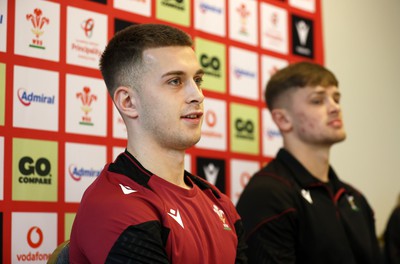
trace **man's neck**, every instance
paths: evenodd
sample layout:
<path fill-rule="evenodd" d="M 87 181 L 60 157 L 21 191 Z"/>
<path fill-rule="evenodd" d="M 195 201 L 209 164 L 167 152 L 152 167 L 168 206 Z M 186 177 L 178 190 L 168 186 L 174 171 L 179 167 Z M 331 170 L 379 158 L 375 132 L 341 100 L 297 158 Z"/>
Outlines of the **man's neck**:
<path fill-rule="evenodd" d="M 328 172 L 329 174 L 329 160 L 330 146 L 312 146 L 304 144 L 300 142 L 296 144 L 285 144 L 284 148 L 292 154 L 312 175 L 318 179 L 323 182 L 329 182 Z"/>
<path fill-rule="evenodd" d="M 183 188 L 189 189 L 190 187 L 185 183 L 184 178 L 184 158 L 185 152 L 178 150 L 167 150 L 154 146 L 139 144 L 129 144 L 132 143 L 128 141 L 127 149 L 141 164 L 145 168 L 157 176 L 173 184 Z"/>

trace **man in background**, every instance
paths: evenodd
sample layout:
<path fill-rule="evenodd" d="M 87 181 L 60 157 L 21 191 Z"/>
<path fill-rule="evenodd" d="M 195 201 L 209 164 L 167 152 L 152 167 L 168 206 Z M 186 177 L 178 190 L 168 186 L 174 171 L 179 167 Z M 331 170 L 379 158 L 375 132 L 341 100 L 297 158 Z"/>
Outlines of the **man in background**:
<path fill-rule="evenodd" d="M 340 102 L 341 95 L 338 88 L 338 82 L 334 74 L 322 66 L 307 62 L 301 62 L 290 65 L 274 74 L 268 83 L 265 96 L 268 108 L 283 137 L 283 147 L 271 162 L 252 177 L 238 201 L 237 208 L 242 218 L 247 236 L 249 263 L 289 263 L 320 264 L 379 264 L 379 251 L 375 231 L 373 212 L 364 196 L 351 186 L 341 181 L 330 165 L 329 159 L 331 146 L 345 139 L 346 135 L 343 123 Z"/>

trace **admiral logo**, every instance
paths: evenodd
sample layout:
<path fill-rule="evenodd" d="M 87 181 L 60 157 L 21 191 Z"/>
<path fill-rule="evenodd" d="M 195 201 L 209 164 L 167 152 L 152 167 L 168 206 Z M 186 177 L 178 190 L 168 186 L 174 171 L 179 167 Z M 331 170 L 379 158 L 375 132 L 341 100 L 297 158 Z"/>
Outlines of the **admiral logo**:
<path fill-rule="evenodd" d="M 239 14 L 240 18 L 241 16 L 240 23 L 241 25 L 239 33 L 244 34 L 242 35 L 247 35 L 248 33 L 246 26 L 247 24 L 247 17 L 250 16 L 250 12 L 247 10 L 246 5 L 242 3 L 236 10 Z"/>
<path fill-rule="evenodd" d="M 69 174 L 72 179 L 76 181 L 80 181 L 82 178 L 83 177 L 95 177 L 99 176 L 101 172 L 100 170 L 90 169 L 86 169 L 82 167 L 78 168 L 78 166 L 71 164 L 69 167 Z"/>
<path fill-rule="evenodd" d="M 55 96 L 47 96 L 43 94 L 34 94 L 33 92 L 29 93 L 23 88 L 19 88 L 17 92 L 17 95 L 20 102 L 25 106 L 30 106 L 32 102 L 35 103 L 39 103 L 52 105 L 55 104 Z"/>
<path fill-rule="evenodd" d="M 84 125 L 93 126 L 93 123 L 91 122 L 91 118 L 89 114 L 92 110 L 91 106 L 92 102 L 97 100 L 97 96 L 93 94 L 91 94 L 90 89 L 91 88 L 86 86 L 83 88 L 83 92 L 80 92 L 76 93 L 76 98 L 81 100 L 82 105 L 80 109 L 84 112 L 84 116 L 82 116 L 82 121 L 79 122 L 79 124 Z"/>
<path fill-rule="evenodd" d="M 162 0 L 161 4 L 165 6 L 166 6 L 177 9 L 181 11 L 184 11 L 185 9 L 184 0 Z"/>
<path fill-rule="evenodd" d="M 34 8 L 33 14 L 26 14 L 26 20 L 30 21 L 32 24 L 31 32 L 35 35 L 36 39 L 32 39 L 32 43 L 29 46 L 29 47 L 41 49 L 46 49 L 43 45 L 43 40 L 39 39 L 44 33 L 44 27 L 45 25 L 50 23 L 50 20 L 42 14 L 42 10 L 38 8 Z"/>
<path fill-rule="evenodd" d="M 33 249 L 40 247 L 43 242 L 44 238 L 44 236 L 42 231 L 39 227 L 35 226 L 34 226 L 29 229 L 29 230 L 27 234 L 27 242 L 29 246 Z M 16 256 L 18 261 L 26 262 L 25 261 L 31 262 L 46 261 L 49 259 L 51 254 L 37 252 L 29 252 L 25 254 L 17 254 Z"/>
<path fill-rule="evenodd" d="M 94 24 L 94 20 L 91 18 L 89 18 L 81 23 L 81 27 L 84 32 L 86 37 L 91 38 L 93 34 Z"/>
<path fill-rule="evenodd" d="M 51 185 L 51 165 L 49 160 L 45 158 L 40 158 L 35 161 L 29 156 L 25 156 L 20 159 L 18 167 L 20 172 L 23 176 L 19 177 L 18 181 L 21 183 L 30 184 L 44 184 Z"/>
<path fill-rule="evenodd" d="M 240 118 L 239 118 L 235 120 L 236 137 L 244 139 L 254 140 L 255 137 L 254 132 L 254 125 L 252 121 L 250 120 L 243 120 Z"/>
<path fill-rule="evenodd" d="M 205 74 L 212 76 L 219 77 L 221 77 L 220 68 L 221 64 L 219 59 L 216 57 L 211 57 L 211 58 L 206 54 L 202 54 L 200 57 L 200 63 L 203 68 L 204 68 Z"/>
<path fill-rule="evenodd" d="M 281 133 L 278 130 L 268 129 L 266 135 L 267 133 L 267 137 L 271 140 L 274 138 L 278 138 L 282 137 Z"/>
<path fill-rule="evenodd" d="M 244 69 L 242 69 L 235 67 L 234 72 L 234 76 L 238 79 L 239 79 L 243 76 L 250 78 L 255 78 L 256 76 L 256 74 L 252 72 L 248 71 Z"/>
<path fill-rule="evenodd" d="M 208 11 L 219 14 L 223 13 L 222 12 L 222 8 L 216 7 L 202 1 L 200 3 L 200 9 L 202 13 L 206 13 Z"/>
<path fill-rule="evenodd" d="M 314 58 L 313 49 L 313 21 L 308 19 L 292 15 L 292 23 L 293 45 L 292 49 L 294 54 L 310 58 Z"/>

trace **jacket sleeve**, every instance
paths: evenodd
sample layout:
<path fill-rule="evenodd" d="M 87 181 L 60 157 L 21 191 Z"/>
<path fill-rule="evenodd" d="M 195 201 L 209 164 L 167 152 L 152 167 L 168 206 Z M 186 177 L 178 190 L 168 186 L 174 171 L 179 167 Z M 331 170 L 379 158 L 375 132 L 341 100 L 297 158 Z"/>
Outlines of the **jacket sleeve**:
<path fill-rule="evenodd" d="M 388 221 L 385 232 L 384 237 L 384 246 L 385 258 L 387 262 L 387 263 L 396 264 L 400 264 L 400 207 L 397 207 L 392 213 Z"/>
<path fill-rule="evenodd" d="M 169 263 L 167 255 L 165 251 L 165 245 L 169 231 L 168 229 L 163 228 L 158 221 L 150 221 L 134 226 L 130 226 L 122 233 L 114 244 L 109 253 L 106 260 L 106 263 L 161 263 L 159 264 Z"/>
<path fill-rule="evenodd" d="M 243 221 L 239 220 L 235 223 L 235 228 L 238 239 L 238 244 L 237 248 L 236 259 L 235 263 L 238 264 L 243 264 L 247 263 L 246 251 L 247 247 L 245 240 L 245 234 L 242 222 Z"/>
<path fill-rule="evenodd" d="M 265 263 L 272 264 L 284 263 L 285 264 L 296 263 L 296 241 L 294 235 L 296 233 L 293 218 L 293 210 L 288 210 L 267 220 L 261 224 L 249 235 L 247 240 L 248 246 L 247 252 L 248 259 L 248 263 L 261 264 Z"/>
<path fill-rule="evenodd" d="M 297 232 L 297 211 L 295 207 L 290 185 L 277 179 L 273 175 L 255 175 L 250 181 L 243 192 L 238 202 L 237 207 L 238 212 L 242 219 L 246 235 L 246 240 L 248 248 L 246 252 L 248 259 L 248 263 L 296 263 L 296 240 L 295 235 Z"/>

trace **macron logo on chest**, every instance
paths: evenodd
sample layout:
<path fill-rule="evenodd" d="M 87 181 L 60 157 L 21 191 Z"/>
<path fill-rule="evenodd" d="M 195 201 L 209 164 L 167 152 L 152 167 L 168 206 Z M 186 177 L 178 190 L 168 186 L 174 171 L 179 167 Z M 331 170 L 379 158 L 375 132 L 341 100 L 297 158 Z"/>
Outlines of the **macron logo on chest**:
<path fill-rule="evenodd" d="M 178 209 L 176 210 L 172 209 L 171 208 L 169 213 L 168 211 L 168 215 L 172 217 L 183 229 L 184 227 L 183 222 Z"/>
<path fill-rule="evenodd" d="M 138 191 L 132 189 L 131 187 L 122 185 L 123 184 L 119 184 L 121 188 L 121 189 L 125 195 L 130 194 L 136 192 Z"/>

